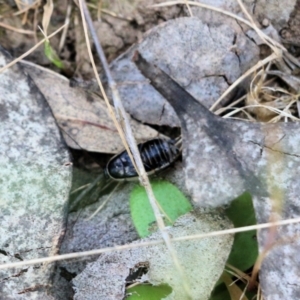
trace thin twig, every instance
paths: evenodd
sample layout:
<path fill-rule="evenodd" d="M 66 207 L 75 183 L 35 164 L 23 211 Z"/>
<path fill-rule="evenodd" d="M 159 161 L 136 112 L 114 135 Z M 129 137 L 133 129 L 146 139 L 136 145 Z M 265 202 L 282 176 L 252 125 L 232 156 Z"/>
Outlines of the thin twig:
<path fill-rule="evenodd" d="M 37 3 L 39 4 L 34 7 L 33 25 L 33 29 L 35 33 L 34 37 L 34 41 L 36 45 L 38 42 L 37 31 L 38 25 L 38 21 L 39 7 L 40 3 Z"/>
<path fill-rule="evenodd" d="M 93 57 L 91 49 L 90 42 L 88 37 L 88 33 L 85 20 L 85 15 L 82 6 L 82 1 L 79 1 L 81 14 L 83 22 L 83 28 L 86 40 L 86 43 L 89 56 L 95 76 L 100 89 L 108 109 L 108 112 L 116 127 L 122 141 L 128 154 L 132 160 L 134 162 L 132 158 L 132 155 L 129 149 L 123 130 L 118 121 L 116 117 L 116 115 L 109 101 L 101 81 L 99 77 L 95 63 Z M 93 25 L 92 27 L 93 27 L 92 32 L 93 30 L 95 36 L 97 36 L 95 32 Z M 92 21 L 90 21 L 90 24 L 92 24 Z M 92 36 L 94 34 L 91 32 Z M 103 54 L 104 58 L 106 57 Z"/>
<path fill-rule="evenodd" d="M 125 135 L 126 139 L 124 142 L 127 151 L 134 165 L 139 176 L 140 183 L 145 187 L 146 192 L 158 225 L 159 230 L 173 260 L 175 266 L 181 277 L 183 287 L 188 297 L 191 298 L 191 292 L 182 267 L 179 261 L 175 250 L 171 242 L 158 206 L 157 201 L 152 190 L 149 179 L 144 167 L 130 124 L 125 110 L 122 103 L 117 89 L 117 85 L 110 72 L 108 64 L 91 19 L 88 9 L 84 0 L 79 0 L 83 20 L 86 19 L 92 37 L 99 57 L 102 63 L 103 68 L 107 78 L 108 83 L 112 93 L 112 96 L 118 120 L 122 127 L 116 124 L 122 130 L 118 130 L 121 135 L 122 140 L 123 140 L 122 136 Z M 128 147 L 126 142 L 126 141 L 128 142 Z"/>

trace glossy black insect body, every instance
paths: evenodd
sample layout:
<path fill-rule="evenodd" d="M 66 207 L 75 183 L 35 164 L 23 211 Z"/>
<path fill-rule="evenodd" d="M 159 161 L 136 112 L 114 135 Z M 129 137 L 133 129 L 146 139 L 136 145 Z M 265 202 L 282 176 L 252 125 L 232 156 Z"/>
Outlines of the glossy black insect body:
<path fill-rule="evenodd" d="M 138 148 L 146 171 L 149 175 L 159 171 L 169 166 L 179 157 L 180 153 L 180 149 L 176 144 L 174 140 L 169 140 L 161 139 L 157 138 L 138 145 Z M 108 177 L 114 180 L 120 181 L 125 180 L 135 179 L 138 175 L 132 163 L 127 151 L 123 151 L 112 158 L 107 164 L 105 172 Z"/>

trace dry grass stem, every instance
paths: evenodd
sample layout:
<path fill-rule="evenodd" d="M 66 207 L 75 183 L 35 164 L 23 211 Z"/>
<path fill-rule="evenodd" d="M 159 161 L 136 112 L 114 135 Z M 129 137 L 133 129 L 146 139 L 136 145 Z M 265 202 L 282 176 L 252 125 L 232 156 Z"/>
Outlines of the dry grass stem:
<path fill-rule="evenodd" d="M 193 17 L 193 14 L 189 4 L 187 0 L 184 0 L 186 6 L 188 10 L 191 17 Z"/>
<path fill-rule="evenodd" d="M 32 35 L 36 34 L 35 33 L 34 31 L 30 30 L 26 30 L 14 27 L 9 25 L 2 22 L 0 22 L 0 27 L 2 27 L 6 29 L 14 31 L 21 34 Z"/>
<path fill-rule="evenodd" d="M 31 53 L 37 48 L 44 43 L 44 42 L 52 37 L 61 31 L 67 24 L 65 24 L 62 26 L 54 32 L 45 38 L 43 39 L 26 52 L 14 60 L 12 61 L 8 64 L 1 68 L 0 69 L 0 73 L 4 71 L 13 65 L 20 61 Z"/>
<path fill-rule="evenodd" d="M 47 33 L 50 22 L 51 17 L 53 13 L 53 7 L 54 9 L 53 1 L 51 0 L 47 0 L 47 1 L 43 8 L 44 11 L 43 15 L 42 24 L 45 35 L 46 37 L 47 35 Z"/>
<path fill-rule="evenodd" d="M 66 15 L 64 24 L 66 24 L 66 25 L 63 30 L 60 41 L 58 49 L 58 53 L 60 53 L 62 50 L 65 44 L 66 39 L 67 35 L 68 28 L 69 28 L 71 12 L 72 12 L 72 2 L 70 2 L 67 7 Z"/>
<path fill-rule="evenodd" d="M 267 44 L 271 43 L 271 44 L 280 49 L 287 52 L 287 51 L 284 46 L 279 43 L 270 37 L 266 35 L 260 30 L 257 28 L 256 24 L 241 17 L 235 14 L 217 7 L 201 3 L 190 1 L 186 1 L 182 0 L 184 1 L 167 1 L 162 3 L 156 4 L 149 6 L 150 7 L 160 7 L 171 6 L 181 4 L 190 4 L 188 5 L 200 7 L 212 10 L 228 16 L 233 18 L 247 25 L 255 30 L 259 30 L 259 35 L 264 41 L 267 40 L 268 42 Z"/>
<path fill-rule="evenodd" d="M 84 12 L 82 7 L 83 3 L 84 2 L 80 0 L 79 2 L 83 26 L 86 42 L 88 53 L 92 66 L 96 79 L 108 109 L 109 114 L 114 123 L 126 150 L 128 153 L 133 163 L 135 163 L 126 140 L 125 135 L 119 121 L 118 121 L 114 110 L 110 104 L 110 103 L 107 96 L 101 81 L 97 71 L 95 63 L 93 57 L 89 40 L 88 35 L 88 34 Z M 106 69 L 110 69 L 107 66 Z"/>
<path fill-rule="evenodd" d="M 81 192 L 74 200 L 72 203 L 72 205 L 71 210 L 76 207 L 79 202 L 80 204 L 80 202 L 88 193 L 89 192 L 102 180 L 103 180 L 104 175 L 101 172 L 101 174 L 96 177 L 96 178 L 92 183 L 88 184 L 88 187 Z"/>
<path fill-rule="evenodd" d="M 244 295 L 245 289 L 243 292 L 238 285 L 236 285 L 235 281 L 232 280 L 231 276 L 228 275 L 228 272 L 223 272 L 223 275 L 222 273 L 221 278 L 223 282 L 226 286 L 231 299 L 240 300 L 250 300 Z"/>
<path fill-rule="evenodd" d="M 91 183 L 87 183 L 87 184 L 81 186 L 71 191 L 70 194 L 71 195 L 86 188 L 88 188 Z"/>
<path fill-rule="evenodd" d="M 246 99 L 246 96 L 245 95 L 243 96 L 229 104 L 228 106 L 220 108 L 216 111 L 214 113 L 215 115 L 219 115 L 226 111 L 227 110 L 232 108 L 236 105 L 242 102 Z"/>
<path fill-rule="evenodd" d="M 98 212 L 102 210 L 105 205 L 106 205 L 113 195 L 116 190 L 118 189 L 121 184 L 121 182 L 118 182 L 111 192 L 110 193 L 103 202 L 92 215 L 87 218 L 87 220 L 91 220 L 95 215 L 97 215 Z"/>
<path fill-rule="evenodd" d="M 281 116 L 290 118 L 291 119 L 295 121 L 299 121 L 300 119 L 294 116 L 289 113 L 278 109 L 270 106 L 258 104 L 256 105 L 251 105 L 245 106 L 241 108 L 235 108 L 235 110 L 223 116 L 225 118 L 227 118 L 241 111 L 244 111 L 249 108 L 263 108 L 267 110 L 269 110 Z"/>
<path fill-rule="evenodd" d="M 250 276 L 237 268 L 232 265 L 228 263 L 226 263 L 226 268 L 230 269 L 225 271 L 232 273 L 230 274 L 232 274 L 240 280 L 244 282 L 249 282 L 251 278 Z M 258 283 L 257 284 L 258 286 Z"/>
<path fill-rule="evenodd" d="M 23 14 L 24 13 L 25 13 L 31 9 L 33 9 L 39 6 L 41 1 L 39 0 L 36 1 L 31 4 L 28 4 L 25 8 L 18 10 L 20 11 L 15 12 L 11 15 L 16 16 Z M 7 16 L 0 16 L 0 18 L 6 18 L 11 16 L 9 15 Z"/>
<path fill-rule="evenodd" d="M 34 11 L 33 24 L 33 28 L 35 33 L 34 37 L 34 41 L 36 45 L 38 42 L 37 32 L 38 24 L 39 7 L 40 3 L 34 7 Z"/>
<path fill-rule="evenodd" d="M 27 10 L 27 8 L 29 5 L 30 4 L 26 3 L 26 1 L 19 0 L 15 0 L 15 4 L 16 4 L 19 10 L 26 8 Z"/>
<path fill-rule="evenodd" d="M 97 11 L 97 18 L 99 21 L 101 17 L 101 13 L 103 13 L 113 17 L 116 18 L 123 20 L 129 21 L 129 22 L 133 21 L 133 18 L 127 17 L 116 13 L 107 9 L 103 8 L 100 7 L 100 10 L 99 8 L 100 3 L 97 4 L 99 5 L 95 5 L 91 3 L 87 3 L 87 6 L 93 9 L 96 9 Z"/>
<path fill-rule="evenodd" d="M 279 122 L 283 117 L 286 121 L 290 118 L 295 121 L 299 119 L 293 116 L 291 110 L 293 105 L 296 104 L 299 95 L 288 91 L 284 88 L 279 87 L 276 81 L 276 76 L 270 78 L 272 79 L 267 79 L 267 76 L 271 76 L 269 74 L 270 65 L 268 65 L 266 70 L 261 69 L 254 77 L 251 82 L 250 86 L 250 90 L 246 98 L 246 106 L 243 108 L 254 114 L 256 116 L 257 120 L 270 123 Z"/>
<path fill-rule="evenodd" d="M 260 285 L 258 286 L 257 295 L 256 294 L 257 298 L 255 299 L 260 300 L 264 300 L 262 293 L 261 286 Z"/>
<path fill-rule="evenodd" d="M 0 265 L 0 270 L 5 269 L 25 266 L 37 264 L 42 263 L 47 263 L 51 262 L 77 258 L 95 255 L 97 255 L 114 251 L 118 251 L 136 248 L 139 247 L 146 247 L 161 244 L 165 242 L 162 240 L 157 240 L 159 241 L 143 242 L 135 244 L 125 245 L 112 247 L 81 252 L 66 254 L 58 255 L 35 259 L 20 262 L 8 263 Z M 200 234 L 173 238 L 170 240 L 173 242 L 177 242 L 190 240 L 194 240 L 225 235 L 228 234 L 232 234 L 254 230 L 258 230 L 272 227 L 277 226 L 283 226 L 293 224 L 300 223 L 300 218 L 296 218 L 294 219 L 290 219 L 254 225 L 223 230 Z"/>
<path fill-rule="evenodd" d="M 273 39 L 268 36 L 259 29 L 261 28 L 258 28 L 257 24 L 247 10 L 241 0 L 237 0 L 237 1 L 240 6 L 242 10 L 249 20 L 251 22 L 252 26 L 251 26 L 256 32 L 259 36 L 264 42 L 266 44 L 271 48 L 273 52 L 277 54 L 278 58 L 282 56 L 282 51 L 288 52 L 287 51 L 284 46 L 279 43 Z"/>
<path fill-rule="evenodd" d="M 259 62 L 247 71 L 232 84 L 219 98 L 211 107 L 210 110 L 213 111 L 228 94 L 232 91 L 246 78 L 253 73 L 261 68 L 265 65 L 274 60 L 277 59 L 277 55 L 276 53 L 272 53 L 271 55 Z"/>
<path fill-rule="evenodd" d="M 167 1 L 162 3 L 156 4 L 149 6 L 150 8 L 159 7 L 163 7 L 176 5 L 180 4 L 200 7 L 212 10 L 223 14 L 231 17 L 237 20 L 242 22 L 251 27 L 252 27 L 252 24 L 248 21 L 242 18 L 235 14 L 217 7 L 201 3 L 191 1 L 187 1 L 181 0 L 183 1 Z"/>
<path fill-rule="evenodd" d="M 157 4 L 150 7 L 159 7 L 170 6 L 178 4 L 191 5 L 200 7 L 212 10 L 223 14 L 231 17 L 245 24 L 254 29 L 263 42 L 271 48 L 273 52 L 270 56 L 259 62 L 234 82 L 221 96 L 212 106 L 210 109 L 213 112 L 223 99 L 247 77 L 256 71 L 261 69 L 264 65 L 278 59 L 282 58 L 282 53 L 284 52 L 288 59 L 289 56 L 285 47 L 261 31 L 257 24 L 247 10 L 241 0 L 237 0 L 238 4 L 240 5 L 241 9 L 245 15 L 249 20 L 246 20 L 234 14 L 216 7 L 215 7 L 201 3 L 197 3 L 190 1 L 170 1 Z M 231 112 L 229 116 L 234 114 L 239 111 L 234 111 L 236 112 Z M 219 109 L 219 115 L 221 112 Z"/>
<path fill-rule="evenodd" d="M 68 79 L 64 76 L 50 69 L 45 68 L 30 61 L 25 60 L 21 60 L 21 63 L 26 65 L 31 66 L 37 69 L 47 73 L 52 74 L 52 75 L 57 77 L 61 80 L 67 82 L 69 82 L 69 79 Z M 47 37 L 50 38 L 51 35 Z"/>

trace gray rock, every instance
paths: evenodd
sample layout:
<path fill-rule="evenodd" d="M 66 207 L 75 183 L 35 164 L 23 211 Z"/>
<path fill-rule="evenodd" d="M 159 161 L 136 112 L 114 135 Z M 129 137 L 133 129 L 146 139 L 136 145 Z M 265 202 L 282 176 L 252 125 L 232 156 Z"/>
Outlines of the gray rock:
<path fill-rule="evenodd" d="M 208 109 L 220 95 L 246 70 L 255 64 L 259 59 L 259 48 L 244 33 L 240 27 L 221 23 L 213 25 L 208 22 L 204 22 L 198 18 L 179 18 L 162 24 L 150 30 L 140 43 L 132 47 L 111 64 L 111 70 L 114 78 L 118 84 L 118 88 L 126 110 L 135 118 L 145 123 L 160 125 L 179 126 L 177 117 L 169 103 L 158 93 L 138 70 L 132 61 L 133 54 L 137 49 L 148 61 L 157 65 L 175 80 Z"/>
<path fill-rule="evenodd" d="M 1 117 L 0 136 L 0 185 L 1 192 L 0 209 L 1 213 L 0 224 L 0 264 L 54 255 L 58 253 L 63 234 L 67 211 L 68 196 L 71 183 L 71 167 L 69 154 L 49 107 L 43 96 L 36 87 L 31 79 L 23 73 L 19 66 L 14 65 L 0 75 L 0 113 Z M 47 299 L 46 292 L 50 285 L 54 265 L 44 264 L 46 265 L 25 266 L 20 269 L 5 269 L 0 271 L 0 299 Z M 11 61 L 10 57 L 4 50 L 0 48 L 0 66 L 2 67 Z"/>
<path fill-rule="evenodd" d="M 184 280 L 174 265 L 172 258 L 165 245 L 161 244 L 153 246 L 140 247 L 111 253 L 102 255 L 96 262 L 89 264 L 85 270 L 78 276 L 73 281 L 75 292 L 74 299 L 95 299 L 120 300 L 124 298 L 125 292 L 125 280 L 130 273 L 130 271 L 142 263 L 149 265 L 147 276 L 147 281 L 155 285 L 163 283 L 170 285 L 172 288 L 172 293 L 166 299 L 174 300 L 189 299 L 183 287 L 183 280 L 187 284 L 192 298 L 201 300 L 208 299 L 215 283 L 222 273 L 227 257 L 232 245 L 233 237 L 229 235 L 225 235 L 221 237 L 212 237 L 207 239 L 182 241 L 173 243 L 178 259 L 184 271 Z M 168 228 L 168 232 L 173 238 L 208 232 L 230 227 L 230 222 L 223 218 L 217 214 L 209 214 L 194 212 L 180 217 L 172 227 Z M 156 232 L 149 237 L 133 243 L 149 242 L 161 239 L 161 232 Z"/>
<path fill-rule="evenodd" d="M 263 21 L 267 20 L 279 31 L 285 26 L 288 21 L 290 16 L 293 11 L 296 4 L 296 0 L 290 0 L 283 2 L 279 2 L 275 0 L 248 0 L 242 2 L 249 13 L 253 16 L 254 20 L 257 20 L 259 25 L 263 23 Z M 225 23 L 234 26 L 234 24 L 238 26 L 243 26 L 243 23 L 237 20 L 223 14 L 219 12 L 212 11 L 212 10 L 191 5 L 191 8 L 193 15 L 199 18 L 204 22 L 208 22 L 212 25 Z M 236 0 L 224 0 L 220 1 L 210 0 L 206 0 L 204 4 L 219 8 L 223 11 L 227 11 L 238 16 L 248 20 L 248 19 L 243 13 L 239 4 Z M 204 3 L 200 0 L 196 0 L 195 2 Z"/>
<path fill-rule="evenodd" d="M 153 85 L 173 106 L 182 123 L 183 151 L 184 167 L 187 187 L 197 206 L 202 207 L 208 206 L 213 207 L 228 203 L 246 190 L 252 194 L 257 220 L 260 224 L 274 220 L 300 218 L 300 187 L 299 183 L 300 165 L 300 139 L 299 124 L 290 122 L 270 124 L 244 122 L 219 118 L 210 112 L 168 76 L 160 70 L 139 57 L 137 63 L 145 76 L 150 79 Z M 266 299 L 297 299 L 300 292 L 300 286 L 295 280 L 295 274 L 299 274 L 298 251 L 299 243 L 296 239 L 300 228 L 300 224 L 291 224 L 280 228 L 260 231 L 258 235 L 260 252 L 268 251 L 268 255 L 264 260 L 261 270 L 260 283 Z"/>
<path fill-rule="evenodd" d="M 180 18 L 166 22 L 154 28 L 148 32 L 139 44 L 134 45 L 126 52 L 112 62 L 110 66 L 113 77 L 118 85 L 118 89 L 126 111 L 134 118 L 144 123 L 158 125 L 179 126 L 179 122 L 173 109 L 167 101 L 158 93 L 153 88 L 148 80 L 140 73 L 132 62 L 133 55 L 137 50 L 150 62 L 155 64 L 173 78 L 207 108 L 211 106 L 235 80 L 259 60 L 259 47 L 244 32 L 241 26 L 231 22 L 225 23 L 219 22 L 215 24 L 209 21 L 203 22 L 201 18 L 192 18 Z M 99 89 L 94 81 L 81 83 L 77 81 L 76 85 L 91 90 Z M 231 96 L 227 96 L 222 103 L 226 102 Z M 109 96 L 110 89 L 106 88 Z"/>

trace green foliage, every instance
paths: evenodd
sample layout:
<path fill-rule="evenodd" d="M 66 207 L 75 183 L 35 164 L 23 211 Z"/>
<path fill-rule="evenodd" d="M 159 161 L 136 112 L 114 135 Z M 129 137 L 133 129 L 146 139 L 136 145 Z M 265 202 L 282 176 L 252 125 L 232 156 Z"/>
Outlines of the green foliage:
<path fill-rule="evenodd" d="M 173 185 L 165 181 L 156 181 L 152 183 L 152 187 L 157 200 L 162 209 L 173 222 L 181 215 L 185 214 L 192 209 L 191 205 L 181 192 Z M 235 234 L 234 243 L 227 262 L 244 272 L 253 266 L 258 255 L 258 244 L 256 238 L 256 230 L 245 232 Z M 131 215 L 136 228 L 140 236 L 144 237 L 150 234 L 150 229 L 151 225 L 155 220 L 151 207 L 144 188 L 140 186 L 136 186 L 132 192 L 130 198 Z M 235 227 L 242 227 L 256 224 L 255 212 L 253 207 L 251 195 L 249 193 L 245 193 L 233 201 L 230 206 L 225 211 L 227 216 L 233 223 Z M 225 284 L 219 281 L 212 294 L 210 300 L 231 300 L 230 295 Z M 150 286 L 140 287 L 142 291 L 138 290 L 131 296 L 127 299 L 133 300 L 138 299 L 162 299 L 160 298 L 152 298 L 156 292 L 148 290 L 154 286 Z M 245 286 L 241 283 L 239 283 L 241 289 L 243 290 Z M 170 224 L 165 217 L 166 225 Z M 132 293 L 132 289 L 127 291 Z"/>
<path fill-rule="evenodd" d="M 44 52 L 47 58 L 56 66 L 61 69 L 63 68 L 63 64 L 61 60 L 59 58 L 57 54 L 53 48 L 51 46 L 49 42 L 50 41 L 45 41 L 44 46 Z"/>
<path fill-rule="evenodd" d="M 159 285 L 160 286 L 155 286 L 148 284 L 141 284 L 136 286 L 135 286 L 126 290 L 127 295 L 128 294 L 132 294 L 128 297 L 126 297 L 126 300 L 160 300 L 163 298 L 167 297 L 172 291 L 171 287 L 167 285 L 163 284 Z"/>
<path fill-rule="evenodd" d="M 171 225 L 168 219 L 173 223 L 178 217 L 193 209 L 190 203 L 185 197 L 177 187 L 166 181 L 155 181 L 151 183 L 153 191 L 158 202 L 163 211 L 163 213 L 167 215 L 165 221 L 167 225 Z M 150 229 L 151 225 L 155 222 L 155 218 L 150 204 L 146 193 L 144 187 L 140 186 L 136 186 L 132 192 L 130 196 L 130 207 L 132 219 L 135 226 L 140 236 L 141 237 L 145 237 L 151 233 L 149 229 Z"/>
<path fill-rule="evenodd" d="M 238 233 L 235 234 L 233 246 L 227 262 L 228 263 L 242 271 L 246 271 L 253 266 L 258 256 L 258 245 L 256 237 L 256 230 Z M 231 202 L 230 206 L 224 211 L 233 224 L 235 228 L 253 225 L 257 224 L 256 223 L 255 213 L 252 201 L 251 195 L 246 192 Z M 220 278 L 213 291 L 210 300 L 232 300 L 226 286 Z M 242 290 L 246 287 L 240 282 L 237 284 L 241 285 Z M 247 292 L 247 295 L 251 295 L 249 299 L 255 295 Z"/>
<path fill-rule="evenodd" d="M 238 233 L 235 234 L 233 247 L 227 262 L 240 270 L 245 271 L 253 266 L 258 256 L 258 245 L 256 237 L 256 230 Z M 252 201 L 251 195 L 249 193 L 245 193 L 233 201 L 230 206 L 226 209 L 226 213 L 228 217 L 233 223 L 235 228 L 240 227 L 255 225 L 256 223 L 255 213 Z"/>

